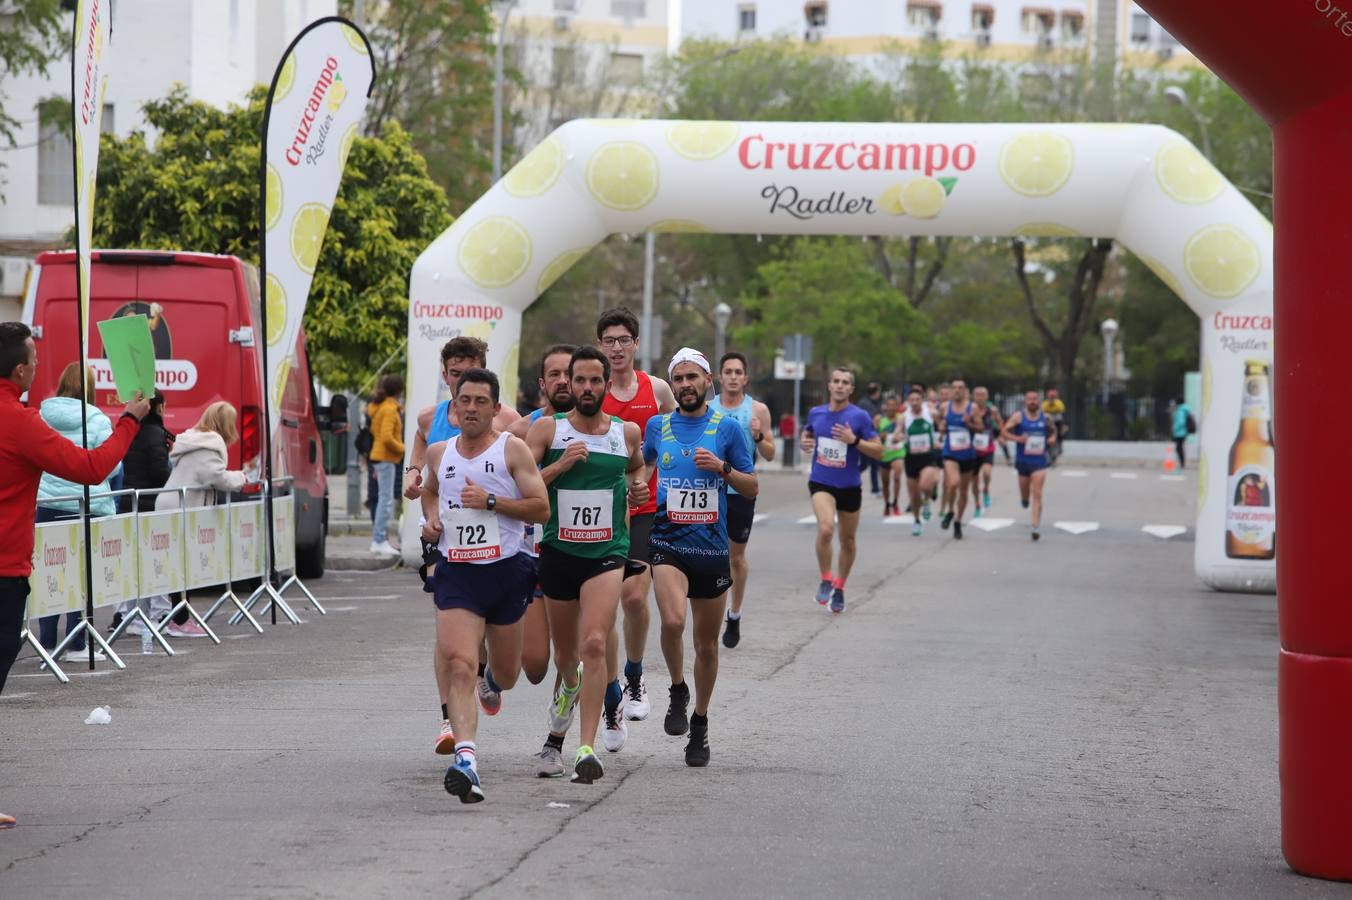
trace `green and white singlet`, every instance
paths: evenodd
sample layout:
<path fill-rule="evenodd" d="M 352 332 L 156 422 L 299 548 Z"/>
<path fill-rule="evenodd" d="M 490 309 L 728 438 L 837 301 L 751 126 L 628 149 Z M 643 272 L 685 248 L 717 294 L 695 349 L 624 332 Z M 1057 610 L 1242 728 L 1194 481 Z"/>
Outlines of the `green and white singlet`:
<path fill-rule="evenodd" d="M 589 450 L 587 459 L 561 475 L 548 486 L 551 515 L 544 528 L 543 542 L 572 556 L 595 559 L 613 556 L 628 557 L 630 544 L 627 516 L 627 471 L 630 453 L 625 439 L 625 421 L 612 415 L 607 433 L 597 435 L 583 434 L 573 427 L 566 413 L 556 413 L 554 438 L 544 460 L 545 467 L 558 460 L 572 442 L 581 441 Z"/>

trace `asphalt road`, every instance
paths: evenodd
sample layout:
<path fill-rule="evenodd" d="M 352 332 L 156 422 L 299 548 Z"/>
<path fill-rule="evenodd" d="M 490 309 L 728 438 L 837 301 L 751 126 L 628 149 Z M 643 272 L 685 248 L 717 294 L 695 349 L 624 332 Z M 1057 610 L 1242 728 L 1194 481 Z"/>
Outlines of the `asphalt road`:
<path fill-rule="evenodd" d="M 647 661 L 654 716 L 632 726 L 624 752 L 605 756 L 606 778 L 591 787 L 534 778 L 529 759 L 543 740 L 547 687 L 522 684 L 506 696 L 503 714 L 482 724 L 479 750 L 487 802 L 464 807 L 440 788 L 444 760 L 429 749 L 440 720 L 430 668 L 432 606 L 408 571 L 333 575 L 314 585 L 331 612 L 257 637 L 238 627 L 220 648 L 186 640 L 182 658 L 141 657 L 129 644 L 128 671 L 78 675 L 63 688 L 22 659 L 0 704 L 0 809 L 20 817 L 20 827 L 0 834 L 0 897 L 621 897 L 646 896 L 1039 897 L 1316 897 L 1352 895 L 1352 888 L 1296 877 L 1279 857 L 1274 597 L 1212 594 L 1192 581 L 1190 533 L 1165 541 L 1141 532 L 1142 524 L 1189 524 L 1195 485 L 1139 469 L 1134 480 L 1091 468 L 1082 476 L 1053 475 L 1047 520 L 1098 521 L 1100 529 L 1076 536 L 1048 527 L 1041 544 L 1030 544 L 1008 470 L 1000 470 L 992 514 L 1018 523 L 957 542 L 934 526 L 921 538 L 877 518 L 878 501 L 869 502 L 846 614 L 833 619 L 810 599 L 816 578 L 805 486 L 795 475 L 767 475 L 752 547 L 753 578 L 740 648 L 725 652 L 711 716 L 712 766 L 696 771 L 683 765 L 683 740 L 662 733 L 667 685 L 654 628 Z M 84 726 L 90 708 L 111 705 L 111 725 Z"/>

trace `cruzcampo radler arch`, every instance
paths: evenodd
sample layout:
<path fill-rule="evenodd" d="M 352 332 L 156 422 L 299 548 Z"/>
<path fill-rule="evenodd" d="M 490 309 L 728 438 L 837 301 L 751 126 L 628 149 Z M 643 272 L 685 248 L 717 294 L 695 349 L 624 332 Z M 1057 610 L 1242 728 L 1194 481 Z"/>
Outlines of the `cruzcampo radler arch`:
<path fill-rule="evenodd" d="M 1151 267 L 1200 318 L 1203 372 L 1195 570 L 1202 582 L 1221 590 L 1272 590 L 1275 583 L 1276 484 L 1271 451 L 1232 455 L 1243 420 L 1269 418 L 1273 344 L 1271 227 L 1266 220 L 1192 145 L 1173 131 L 1153 125 L 773 123 L 581 120 L 565 124 L 535 148 L 418 258 L 410 280 L 409 405 L 414 410 L 438 401 L 439 347 L 450 337 L 467 333 L 489 341 L 490 367 L 501 373 L 505 398 L 516 397 L 521 314 L 546 288 L 608 234 L 651 231 L 780 234 L 938 236 L 1076 236 L 1116 238 Z M 406 524 L 405 547 L 417 547 L 415 516 Z"/>

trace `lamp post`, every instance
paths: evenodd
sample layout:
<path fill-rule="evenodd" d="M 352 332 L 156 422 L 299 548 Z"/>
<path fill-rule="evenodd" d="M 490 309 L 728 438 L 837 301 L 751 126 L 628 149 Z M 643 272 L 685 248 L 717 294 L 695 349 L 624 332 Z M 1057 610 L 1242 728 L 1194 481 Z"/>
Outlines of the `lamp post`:
<path fill-rule="evenodd" d="M 1109 401 L 1110 387 L 1113 376 L 1114 362 L 1114 340 L 1119 330 L 1119 325 L 1114 319 L 1110 318 L 1102 322 L 1100 328 L 1104 343 L 1104 370 L 1102 394 L 1105 408 Z"/>
<path fill-rule="evenodd" d="M 504 50 L 505 35 L 511 11 L 515 8 L 517 0 L 496 0 L 495 5 L 499 10 L 500 20 L 495 51 L 494 70 L 493 111 L 492 179 L 494 184 L 500 180 L 502 172 Z"/>
<path fill-rule="evenodd" d="M 1214 161 L 1209 132 L 1205 120 L 1191 103 L 1186 91 L 1175 84 L 1164 89 L 1164 95 L 1168 101 L 1181 107 L 1190 114 L 1199 129 L 1203 144 L 1203 150 L 1208 161 Z"/>
<path fill-rule="evenodd" d="M 733 313 L 732 308 L 725 302 L 720 302 L 713 310 L 716 330 L 715 335 L 714 364 L 718 364 L 725 351 L 725 344 L 726 330 Z"/>

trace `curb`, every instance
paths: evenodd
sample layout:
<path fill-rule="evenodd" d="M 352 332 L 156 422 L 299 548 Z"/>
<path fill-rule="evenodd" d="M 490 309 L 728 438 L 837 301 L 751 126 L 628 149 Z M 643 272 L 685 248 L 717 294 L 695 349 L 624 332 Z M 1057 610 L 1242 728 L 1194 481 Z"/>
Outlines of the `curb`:
<path fill-rule="evenodd" d="M 365 553 L 353 554 L 339 554 L 327 554 L 325 561 L 326 568 L 335 571 L 382 571 L 398 568 L 402 563 L 402 558 Z"/>

